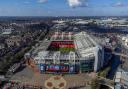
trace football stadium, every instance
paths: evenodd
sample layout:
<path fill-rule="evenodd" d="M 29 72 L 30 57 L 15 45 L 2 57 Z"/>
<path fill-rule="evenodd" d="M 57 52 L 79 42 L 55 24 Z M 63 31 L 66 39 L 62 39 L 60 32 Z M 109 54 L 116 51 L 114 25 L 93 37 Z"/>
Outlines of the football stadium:
<path fill-rule="evenodd" d="M 92 37 L 85 32 L 74 33 L 70 32 L 55 32 L 51 37 L 50 41 L 46 39 L 42 42 L 41 42 L 34 47 L 27 53 L 25 55 L 25 59 L 27 60 L 27 64 L 29 65 L 36 71 L 43 74 L 48 73 L 54 73 L 58 74 L 65 73 L 75 74 L 79 73 L 96 72 L 102 68 L 103 67 L 104 57 L 104 50 L 94 39 L 93 41 L 93 37 Z"/>

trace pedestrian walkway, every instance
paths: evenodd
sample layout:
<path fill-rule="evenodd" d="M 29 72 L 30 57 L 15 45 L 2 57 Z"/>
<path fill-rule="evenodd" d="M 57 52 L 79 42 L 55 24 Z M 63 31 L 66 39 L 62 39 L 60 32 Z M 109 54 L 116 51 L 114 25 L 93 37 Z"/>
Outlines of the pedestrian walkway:
<path fill-rule="evenodd" d="M 47 80 L 45 82 L 45 87 L 48 89 L 55 89 L 53 88 L 57 89 L 55 88 L 60 89 L 65 89 L 66 85 L 67 85 L 67 83 L 63 77 L 61 76 L 53 76 L 51 77 Z"/>

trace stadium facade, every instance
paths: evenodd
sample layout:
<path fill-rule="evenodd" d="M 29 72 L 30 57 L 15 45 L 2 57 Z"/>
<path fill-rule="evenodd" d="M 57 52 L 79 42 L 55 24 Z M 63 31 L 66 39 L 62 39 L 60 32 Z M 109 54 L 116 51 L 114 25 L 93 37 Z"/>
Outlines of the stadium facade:
<path fill-rule="evenodd" d="M 32 66 L 32 67 L 37 69 L 40 73 L 81 73 L 92 72 L 96 72 L 102 68 L 103 67 L 104 57 L 104 49 L 95 41 L 94 41 L 92 37 L 85 32 L 76 33 L 76 34 L 69 32 L 70 33 L 60 32 L 55 32 L 51 38 L 50 40 L 44 40 L 44 42 L 42 43 L 40 43 L 34 48 L 27 53 L 25 54 L 25 58 L 28 60 L 27 63 Z"/>

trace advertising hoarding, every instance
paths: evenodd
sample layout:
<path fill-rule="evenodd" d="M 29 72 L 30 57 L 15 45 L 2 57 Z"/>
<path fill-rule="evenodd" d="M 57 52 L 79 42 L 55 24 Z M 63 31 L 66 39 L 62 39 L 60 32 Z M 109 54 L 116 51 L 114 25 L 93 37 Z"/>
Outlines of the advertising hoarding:
<path fill-rule="evenodd" d="M 41 73 L 44 72 L 45 72 L 46 66 L 45 64 L 40 64 L 40 69 Z"/>
<path fill-rule="evenodd" d="M 46 65 L 46 71 L 49 72 L 69 72 L 69 66 L 67 65 Z"/>

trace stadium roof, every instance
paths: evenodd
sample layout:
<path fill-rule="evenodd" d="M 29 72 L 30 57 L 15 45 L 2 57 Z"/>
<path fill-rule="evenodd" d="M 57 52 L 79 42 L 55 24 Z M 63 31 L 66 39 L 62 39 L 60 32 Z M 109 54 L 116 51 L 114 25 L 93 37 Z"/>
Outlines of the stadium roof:
<path fill-rule="evenodd" d="M 95 54 L 92 52 L 96 51 L 99 46 L 96 42 L 97 41 L 95 41 L 87 34 L 85 33 L 87 32 L 81 32 L 77 34 L 75 34 L 75 38 L 74 43 L 75 41 L 75 47 L 77 51 L 78 51 L 80 56 L 85 57 L 91 55 L 89 56 L 93 56 Z"/>

